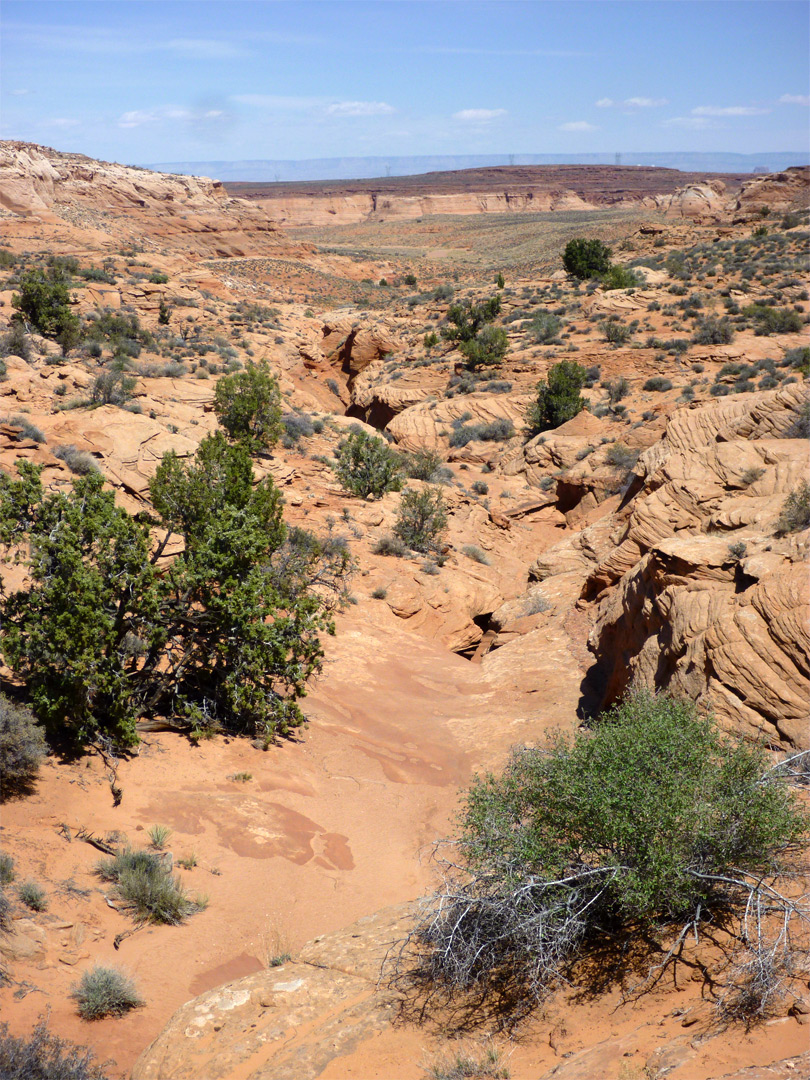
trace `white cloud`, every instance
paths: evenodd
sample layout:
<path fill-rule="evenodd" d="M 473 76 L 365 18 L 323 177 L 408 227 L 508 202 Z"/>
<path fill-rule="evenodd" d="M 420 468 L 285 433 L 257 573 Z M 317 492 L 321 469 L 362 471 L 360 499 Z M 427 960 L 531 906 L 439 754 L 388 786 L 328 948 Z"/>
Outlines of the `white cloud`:
<path fill-rule="evenodd" d="M 573 121 L 558 125 L 558 130 L 569 132 L 589 132 L 597 130 L 597 127 L 585 121 Z"/>
<path fill-rule="evenodd" d="M 46 121 L 47 126 L 59 128 L 70 128 L 79 126 L 80 122 L 79 120 L 71 118 L 53 118 Z"/>
<path fill-rule="evenodd" d="M 702 116 L 692 116 L 688 117 L 676 117 L 668 119 L 664 121 L 664 126 L 670 126 L 693 130 L 704 130 L 712 128 L 716 126 L 710 119 Z"/>
<path fill-rule="evenodd" d="M 645 108 L 654 108 L 664 106 L 668 104 L 668 99 L 661 98 L 632 97 L 624 100 L 623 104 L 628 107 Z"/>
<path fill-rule="evenodd" d="M 330 104 L 326 111 L 328 115 L 335 116 L 365 117 L 390 114 L 396 112 L 393 107 L 384 102 L 347 101 Z"/>
<path fill-rule="evenodd" d="M 627 98 L 620 102 L 615 101 L 607 97 L 599 99 L 596 103 L 596 107 L 603 108 L 619 107 L 638 108 L 655 108 L 664 106 L 668 104 L 668 99 L 662 98 L 653 98 L 637 96 Z"/>
<path fill-rule="evenodd" d="M 715 106 L 699 106 L 691 110 L 692 115 L 698 117 L 744 116 L 764 115 L 770 113 L 769 109 L 756 107 L 740 106 L 719 107 Z"/>
<path fill-rule="evenodd" d="M 507 110 L 502 108 L 488 109 L 471 108 L 462 110 L 453 114 L 453 119 L 464 122 L 485 123 L 497 118 L 507 115 Z"/>
<path fill-rule="evenodd" d="M 810 96 L 804 95 L 784 94 L 779 99 L 779 103 L 784 104 L 793 104 L 806 106 L 810 105 Z"/>
<path fill-rule="evenodd" d="M 31 91 L 28 89 L 17 89 L 11 91 L 11 96 L 15 96 L 15 97 L 28 95 Z"/>
<path fill-rule="evenodd" d="M 175 121 L 186 121 L 197 119 L 198 115 L 183 107 L 168 105 L 146 110 L 133 110 L 123 113 L 118 121 L 118 128 L 128 129 L 140 127 L 151 124 L 159 123 L 166 120 Z M 207 117 L 214 113 L 206 113 Z"/>

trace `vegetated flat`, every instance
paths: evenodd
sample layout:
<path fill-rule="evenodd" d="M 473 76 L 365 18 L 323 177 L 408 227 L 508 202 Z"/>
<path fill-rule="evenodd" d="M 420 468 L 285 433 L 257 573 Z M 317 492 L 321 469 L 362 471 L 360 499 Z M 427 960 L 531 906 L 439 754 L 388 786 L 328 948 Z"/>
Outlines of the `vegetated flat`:
<path fill-rule="evenodd" d="M 367 193 L 413 195 L 452 194 L 490 191 L 504 189 L 518 193 L 521 188 L 539 191 L 573 190 L 582 197 L 610 204 L 630 198 L 670 193 L 688 184 L 720 180 L 730 189 L 739 188 L 750 174 L 686 172 L 674 169 L 641 166 L 552 165 L 548 166 L 508 166 L 418 174 L 409 176 L 337 181 L 333 180 L 302 182 L 226 182 L 224 186 L 231 196 L 258 199 L 295 195 L 340 196 Z"/>
<path fill-rule="evenodd" d="M 640 222 L 659 221 L 660 215 L 647 208 L 559 211 L 540 213 L 495 213 L 487 215 L 435 215 L 418 219 L 377 220 L 327 227 L 302 227 L 288 230 L 289 236 L 316 244 L 321 252 L 344 255 L 363 261 L 383 258 L 398 262 L 410 262 L 418 276 L 418 262 L 426 263 L 432 273 L 456 271 L 464 275 L 480 271 L 508 269 L 522 273 L 550 272 L 560 268 L 560 252 L 569 240 L 589 229 L 608 244 L 616 242 L 634 230 Z"/>

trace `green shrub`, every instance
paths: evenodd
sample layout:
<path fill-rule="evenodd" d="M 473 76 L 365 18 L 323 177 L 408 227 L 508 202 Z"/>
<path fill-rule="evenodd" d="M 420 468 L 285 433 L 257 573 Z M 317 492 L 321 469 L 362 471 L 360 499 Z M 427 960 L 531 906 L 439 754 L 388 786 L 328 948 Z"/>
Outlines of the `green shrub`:
<path fill-rule="evenodd" d="M 447 524 L 447 508 L 441 491 L 436 488 L 424 488 L 419 490 L 408 489 L 403 493 L 394 528 L 395 535 L 410 549 L 422 553 L 441 550 L 443 534 Z"/>
<path fill-rule="evenodd" d="M 654 376 L 645 381 L 643 388 L 646 391 L 664 392 L 672 389 L 672 382 L 668 379 L 661 376 Z"/>
<path fill-rule="evenodd" d="M 403 469 L 407 477 L 424 481 L 430 481 L 434 479 L 437 472 L 443 467 L 443 460 L 439 454 L 431 450 L 421 449 L 403 456 Z"/>
<path fill-rule="evenodd" d="M 541 311 L 534 315 L 528 327 L 529 333 L 537 343 L 546 344 L 556 340 L 560 332 L 562 324 L 560 319 L 551 312 Z"/>
<path fill-rule="evenodd" d="M 43 888 L 35 881 L 28 879 L 18 884 L 17 889 L 17 894 L 20 901 L 32 910 L 38 912 L 45 911 L 48 905 L 47 896 Z"/>
<path fill-rule="evenodd" d="M 602 286 L 604 290 L 609 291 L 617 289 L 626 289 L 638 287 L 644 284 L 640 274 L 629 268 L 616 265 L 612 265 L 609 269 L 602 277 Z"/>
<path fill-rule="evenodd" d="M 603 384 L 608 394 L 608 399 L 612 406 L 614 405 L 627 395 L 630 389 L 630 385 L 627 379 L 621 376 L 614 380 L 608 381 Z"/>
<path fill-rule="evenodd" d="M 79 982 L 71 989 L 71 995 L 78 1003 L 78 1011 L 83 1020 L 93 1021 L 108 1016 L 121 1016 L 144 1003 L 139 997 L 133 981 L 114 968 L 97 966 L 84 972 Z"/>
<path fill-rule="evenodd" d="M 466 360 L 468 369 L 474 371 L 483 366 L 495 366 L 500 365 L 506 353 L 508 346 L 508 337 L 506 331 L 500 327 L 488 325 L 482 328 L 473 339 L 461 342 L 459 348 Z"/>
<path fill-rule="evenodd" d="M 91 393 L 91 403 L 104 405 L 111 404 L 122 407 L 131 397 L 136 385 L 135 379 L 126 375 L 124 371 L 114 369 L 98 375 L 94 381 Z"/>
<path fill-rule="evenodd" d="M 733 340 L 734 334 L 731 322 L 727 318 L 719 319 L 713 315 L 698 320 L 692 338 L 693 343 L 705 345 L 728 344 Z"/>
<path fill-rule="evenodd" d="M 18 356 L 28 362 L 31 358 L 31 349 L 27 335 L 21 322 L 12 322 L 7 332 L 0 339 L 0 357 L 6 357 L 11 355 Z"/>
<path fill-rule="evenodd" d="M 214 399 L 214 408 L 219 422 L 231 440 L 244 445 L 251 454 L 263 453 L 276 444 L 282 432 L 281 398 L 277 381 L 270 372 L 266 360 L 257 364 L 250 364 L 242 371 L 225 376 L 217 383 Z"/>
<path fill-rule="evenodd" d="M 153 284 L 167 284 L 169 279 L 165 272 L 158 271 L 154 270 L 150 275 L 148 281 Z"/>
<path fill-rule="evenodd" d="M 30 440 L 39 443 L 45 442 L 45 436 L 42 431 L 31 422 L 27 417 L 20 415 L 14 415 L 7 421 L 9 425 L 18 428 L 17 438 L 20 440 Z"/>
<path fill-rule="evenodd" d="M 605 341 L 612 344 L 623 344 L 627 342 L 632 335 L 631 329 L 619 322 L 617 318 L 614 317 L 607 320 L 601 324 L 602 333 Z"/>
<path fill-rule="evenodd" d="M 426 1068 L 427 1080 L 509 1080 L 511 1074 L 509 1069 L 501 1064 L 501 1054 L 493 1047 L 489 1047 L 482 1054 L 474 1056 L 465 1050 L 441 1057 Z"/>
<path fill-rule="evenodd" d="M 501 308 L 501 297 L 497 295 L 486 300 L 476 301 L 465 299 L 449 306 L 447 313 L 447 320 L 451 325 L 442 329 L 442 336 L 447 340 L 459 342 L 469 342 L 474 339 L 485 324 L 490 323 L 497 317 Z"/>
<path fill-rule="evenodd" d="M 803 529 L 810 525 L 810 483 L 803 479 L 791 493 L 786 497 L 777 525 L 777 532 L 785 534 Z"/>
<path fill-rule="evenodd" d="M 787 308 L 778 309 L 766 304 L 758 303 L 743 309 L 743 314 L 753 321 L 755 332 L 758 336 L 768 336 L 773 334 L 797 332 L 802 329 L 803 321 L 799 313 Z"/>
<path fill-rule="evenodd" d="M 610 268 L 611 249 L 607 247 L 598 239 L 589 239 L 579 238 L 570 241 L 566 246 L 563 255 L 563 266 L 568 273 L 581 280 L 596 277 L 607 273 Z"/>
<path fill-rule="evenodd" d="M 109 1080 L 110 1074 L 102 1067 L 93 1064 L 94 1053 L 88 1048 L 75 1046 L 48 1031 L 45 1020 L 39 1020 L 29 1039 L 11 1035 L 6 1023 L 0 1023 L 0 1076 L 5 1080 Z"/>
<path fill-rule="evenodd" d="M 698 935 L 703 924 L 730 928 L 732 912 L 746 920 L 738 936 L 764 956 L 772 946 L 765 926 L 745 915 L 761 904 L 776 912 L 787 944 L 791 917 L 807 918 L 807 908 L 780 899 L 772 884 L 792 846 L 806 836 L 810 818 L 788 786 L 781 767 L 771 767 L 766 751 L 725 735 L 691 703 L 639 690 L 602 717 L 592 731 L 557 737 L 548 747 L 516 750 L 502 775 L 479 778 L 466 794 L 457 855 L 448 859 L 444 887 L 426 903 L 410 940 L 418 944 L 417 971 L 431 986 L 452 993 L 491 990 L 517 1010 L 525 1009 L 560 981 L 579 981 L 585 990 L 603 984 L 606 963 L 614 963 L 614 978 L 637 972 L 645 947 L 657 959 L 657 940 L 675 944 L 662 963 L 666 964 L 688 933 Z"/>
<path fill-rule="evenodd" d="M 47 752 L 47 746 L 42 729 L 38 726 L 30 709 L 14 703 L 0 693 L 0 776 L 2 783 L 0 799 L 29 791 L 38 771 L 41 762 Z"/>
<path fill-rule="evenodd" d="M 472 492 L 478 495 L 487 495 L 489 490 L 487 483 L 479 480 L 478 481 L 474 481 L 471 487 Z"/>
<path fill-rule="evenodd" d="M 575 362 L 564 360 L 552 366 L 548 371 L 546 380 L 541 380 L 537 385 L 537 399 L 528 409 L 526 416 L 527 427 L 532 434 L 555 428 L 578 414 L 587 403 L 579 392 L 587 380 L 587 370 Z"/>
<path fill-rule="evenodd" d="M 45 336 L 63 340 L 63 354 L 79 340 L 79 320 L 70 308 L 69 278 L 60 266 L 52 266 L 47 272 L 41 269 L 26 270 L 20 277 L 20 293 L 12 296 L 12 306 L 21 313 L 15 318 L 21 318 Z"/>
<path fill-rule="evenodd" d="M 400 490 L 402 483 L 402 459 L 383 440 L 369 434 L 357 427 L 339 445 L 334 470 L 342 486 L 348 492 L 366 499 L 370 495 L 378 498 L 387 492 Z"/>
<path fill-rule="evenodd" d="M 158 851 L 162 851 L 165 847 L 173 831 L 168 826 L 158 825 L 154 825 L 148 831 L 151 846 Z"/>

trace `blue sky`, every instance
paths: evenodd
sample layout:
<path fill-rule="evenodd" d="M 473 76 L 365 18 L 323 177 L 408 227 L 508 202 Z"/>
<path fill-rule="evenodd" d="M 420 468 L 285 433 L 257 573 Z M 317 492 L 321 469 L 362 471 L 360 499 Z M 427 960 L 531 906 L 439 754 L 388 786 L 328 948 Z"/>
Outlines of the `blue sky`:
<path fill-rule="evenodd" d="M 381 155 L 568 153 L 695 150 L 749 153 L 805 150 L 808 145 L 808 5 L 802 0 L 684 0 L 496 2 L 394 0 L 309 2 L 117 0 L 3 0 L 0 12 L 0 135 L 128 163 L 187 160 L 284 159 Z"/>

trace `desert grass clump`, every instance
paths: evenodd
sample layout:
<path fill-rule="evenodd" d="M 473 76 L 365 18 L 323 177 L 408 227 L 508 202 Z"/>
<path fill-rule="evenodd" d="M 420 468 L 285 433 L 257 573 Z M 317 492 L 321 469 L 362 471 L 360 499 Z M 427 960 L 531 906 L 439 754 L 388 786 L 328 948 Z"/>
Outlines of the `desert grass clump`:
<path fill-rule="evenodd" d="M 17 886 L 17 894 L 20 901 L 30 909 L 37 912 L 41 912 L 46 910 L 48 905 L 47 895 L 42 887 L 36 882 L 28 878 Z"/>
<path fill-rule="evenodd" d="M 105 967 L 99 965 L 83 973 L 80 980 L 71 991 L 71 996 L 77 1001 L 79 1015 L 85 1020 L 91 1021 L 110 1016 L 121 1016 L 131 1010 L 144 1004 L 138 993 L 133 981 L 115 968 Z"/>
<path fill-rule="evenodd" d="M 40 1019 L 29 1038 L 12 1036 L 6 1023 L 0 1024 L 0 1076 L 5 1080 L 108 1080 L 110 1075 L 103 1066 L 93 1064 L 94 1055 L 89 1048 L 75 1046 L 48 1031 L 45 1019 Z"/>
<path fill-rule="evenodd" d="M 92 472 L 97 472 L 101 471 L 94 457 L 89 452 L 80 450 L 72 444 L 65 444 L 52 448 L 53 455 L 63 461 L 73 474 L 80 475 L 86 475 Z"/>
<path fill-rule="evenodd" d="M 443 1055 L 427 1066 L 423 1066 L 427 1080 L 509 1080 L 511 1074 L 509 1069 L 501 1064 L 501 1056 L 498 1050 L 489 1046 L 482 1055 L 461 1050 L 449 1055 Z"/>
<path fill-rule="evenodd" d="M 171 827 L 162 825 L 154 825 L 148 831 L 151 846 L 157 851 L 162 851 L 165 847 L 172 833 Z"/>
<path fill-rule="evenodd" d="M 490 565 L 490 559 L 482 549 L 476 545 L 465 545 L 461 548 L 462 554 L 476 562 L 485 565 Z"/>
<path fill-rule="evenodd" d="M 384 535 L 378 539 L 372 547 L 372 553 L 380 555 L 402 558 L 406 557 L 411 553 L 407 546 L 400 538 L 389 533 Z"/>
<path fill-rule="evenodd" d="M 192 900 L 186 893 L 180 881 L 167 870 L 161 857 L 155 853 L 127 848 L 110 858 L 102 860 L 96 865 L 96 872 L 103 880 L 113 883 L 115 893 L 125 909 L 140 923 L 146 922 L 176 925 L 181 923 L 189 916 L 205 906 L 199 898 Z"/>
<path fill-rule="evenodd" d="M 7 852 L 0 852 L 0 887 L 10 884 L 15 878 L 14 860 Z"/>

